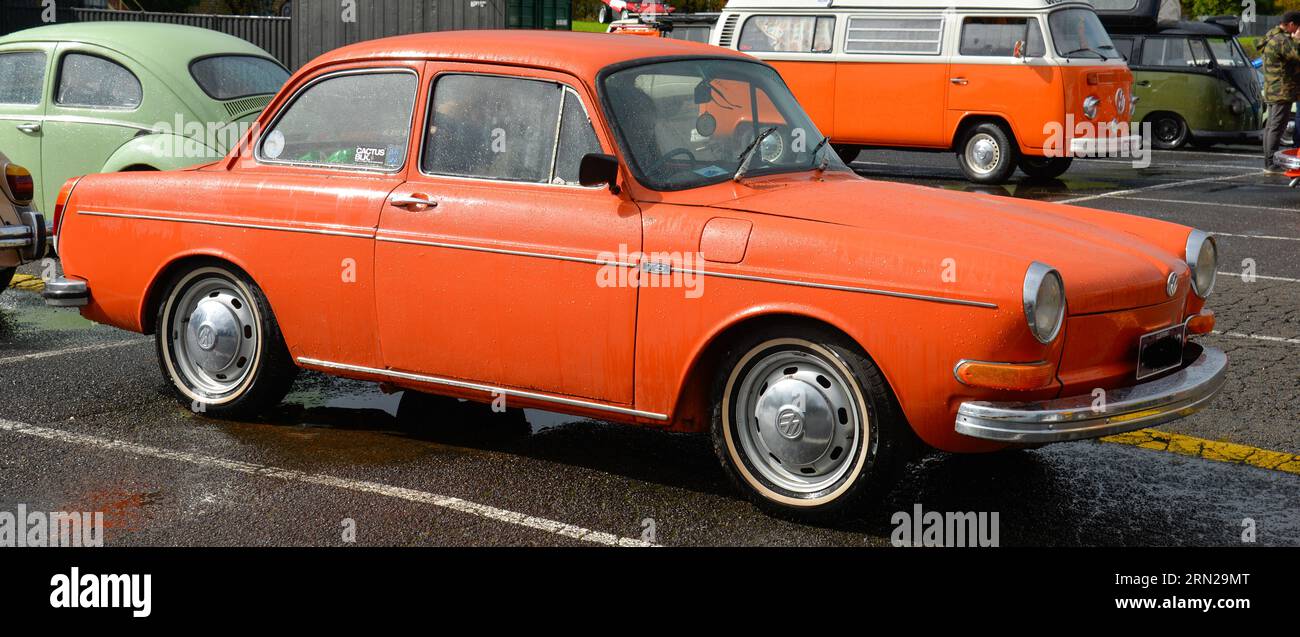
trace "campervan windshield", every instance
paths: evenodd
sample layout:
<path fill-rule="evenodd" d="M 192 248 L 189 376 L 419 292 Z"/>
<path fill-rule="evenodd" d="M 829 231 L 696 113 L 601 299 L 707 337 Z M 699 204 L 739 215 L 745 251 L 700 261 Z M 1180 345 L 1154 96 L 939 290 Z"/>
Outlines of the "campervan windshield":
<path fill-rule="evenodd" d="M 1088 9 L 1063 9 L 1050 14 L 1048 22 L 1057 53 L 1065 58 L 1090 57 L 1106 60 L 1121 58 L 1120 53 L 1116 49 L 1096 13 Z"/>

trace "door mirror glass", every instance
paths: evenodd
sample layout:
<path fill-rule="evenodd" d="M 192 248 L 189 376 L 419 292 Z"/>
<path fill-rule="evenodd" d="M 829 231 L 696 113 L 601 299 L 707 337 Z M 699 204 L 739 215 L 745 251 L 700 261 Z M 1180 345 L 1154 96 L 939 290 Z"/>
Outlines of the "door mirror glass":
<path fill-rule="evenodd" d="M 618 161 L 613 155 L 598 153 L 589 153 L 582 157 L 579 170 L 579 184 L 585 187 L 590 187 L 608 184 L 612 192 L 617 193 Z"/>

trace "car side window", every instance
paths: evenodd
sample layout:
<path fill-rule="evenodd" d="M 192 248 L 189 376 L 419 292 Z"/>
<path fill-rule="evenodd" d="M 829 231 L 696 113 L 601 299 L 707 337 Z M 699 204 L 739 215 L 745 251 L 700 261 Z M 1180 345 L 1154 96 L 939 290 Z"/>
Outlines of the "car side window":
<path fill-rule="evenodd" d="M 544 80 L 483 75 L 454 74 L 441 77 L 435 82 L 421 169 L 427 174 L 537 183 L 577 184 L 578 164 L 586 153 L 602 152 L 589 119 L 575 91 L 558 83 Z"/>
<path fill-rule="evenodd" d="M 57 105 L 75 107 L 123 109 L 135 109 L 141 104 L 143 95 L 141 83 L 132 72 L 120 64 L 98 56 L 70 52 L 62 57 L 55 100 Z"/>
<path fill-rule="evenodd" d="M 1018 42 L 1024 42 L 1023 56 L 1028 57 L 1044 57 L 1046 49 L 1038 21 L 1025 18 L 982 17 L 965 18 L 962 29 L 959 53 L 964 56 L 1011 57 L 1015 54 L 1015 47 Z"/>
<path fill-rule="evenodd" d="M 828 53 L 832 50 L 834 27 L 834 16 L 783 16 L 757 15 L 746 20 L 741 31 L 738 47 L 739 51 L 754 52 Z"/>
<path fill-rule="evenodd" d="M 1143 46 L 1140 65 L 1145 66 L 1180 67 L 1186 68 L 1205 67 L 1210 66 L 1210 54 L 1203 40 L 1182 37 L 1147 38 Z"/>
<path fill-rule="evenodd" d="M 14 52 L 10 53 L 0 53 L 0 104 L 35 105 L 40 104 L 46 65 L 46 55 L 41 52 Z"/>
<path fill-rule="evenodd" d="M 387 171 L 399 171 L 405 162 L 418 84 L 417 76 L 412 72 L 391 71 L 339 74 L 318 79 L 300 91 L 262 138 L 257 158 L 275 162 Z"/>
<path fill-rule="evenodd" d="M 1131 60 L 1134 47 L 1134 41 L 1132 38 L 1118 37 L 1112 36 L 1112 42 L 1116 49 L 1123 57 L 1127 61 Z"/>

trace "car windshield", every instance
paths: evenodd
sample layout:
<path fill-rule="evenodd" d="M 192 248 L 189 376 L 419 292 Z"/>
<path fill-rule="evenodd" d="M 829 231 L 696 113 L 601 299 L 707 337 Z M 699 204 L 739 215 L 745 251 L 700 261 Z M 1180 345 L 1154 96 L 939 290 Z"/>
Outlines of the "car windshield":
<path fill-rule="evenodd" d="M 815 169 L 848 170 L 827 144 L 775 71 L 766 65 L 742 60 L 692 59 L 639 65 L 610 73 L 602 81 L 601 92 L 626 158 L 640 182 L 656 190 L 680 190 L 724 181 L 737 177 Z"/>
<path fill-rule="evenodd" d="M 1058 10 L 1050 14 L 1048 22 L 1057 53 L 1064 57 L 1091 57 L 1099 59 L 1118 59 L 1123 58 L 1113 44 L 1107 32 L 1094 11 L 1080 8 Z"/>
<path fill-rule="evenodd" d="M 1236 41 L 1225 38 L 1207 38 L 1208 43 L 1219 66 L 1227 68 L 1244 68 L 1250 66 Z"/>
<path fill-rule="evenodd" d="M 192 63 L 190 68 L 193 78 L 203 91 L 215 100 L 224 101 L 258 95 L 275 94 L 289 78 L 289 73 L 278 63 L 262 57 L 238 55 L 227 55 L 203 58 Z"/>

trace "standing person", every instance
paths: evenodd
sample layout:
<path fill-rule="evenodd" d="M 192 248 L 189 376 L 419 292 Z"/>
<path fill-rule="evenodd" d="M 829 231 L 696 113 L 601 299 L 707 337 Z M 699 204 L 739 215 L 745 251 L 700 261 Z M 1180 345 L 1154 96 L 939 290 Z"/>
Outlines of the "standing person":
<path fill-rule="evenodd" d="M 1300 11 L 1287 11 L 1281 18 L 1281 22 L 1263 37 L 1263 69 L 1265 77 L 1265 99 L 1268 111 L 1263 138 L 1266 169 L 1275 172 L 1281 171 L 1275 166 L 1273 156 L 1278 149 L 1288 121 L 1291 117 L 1292 107 L 1300 93 L 1300 50 L 1294 36 L 1300 28 Z"/>

